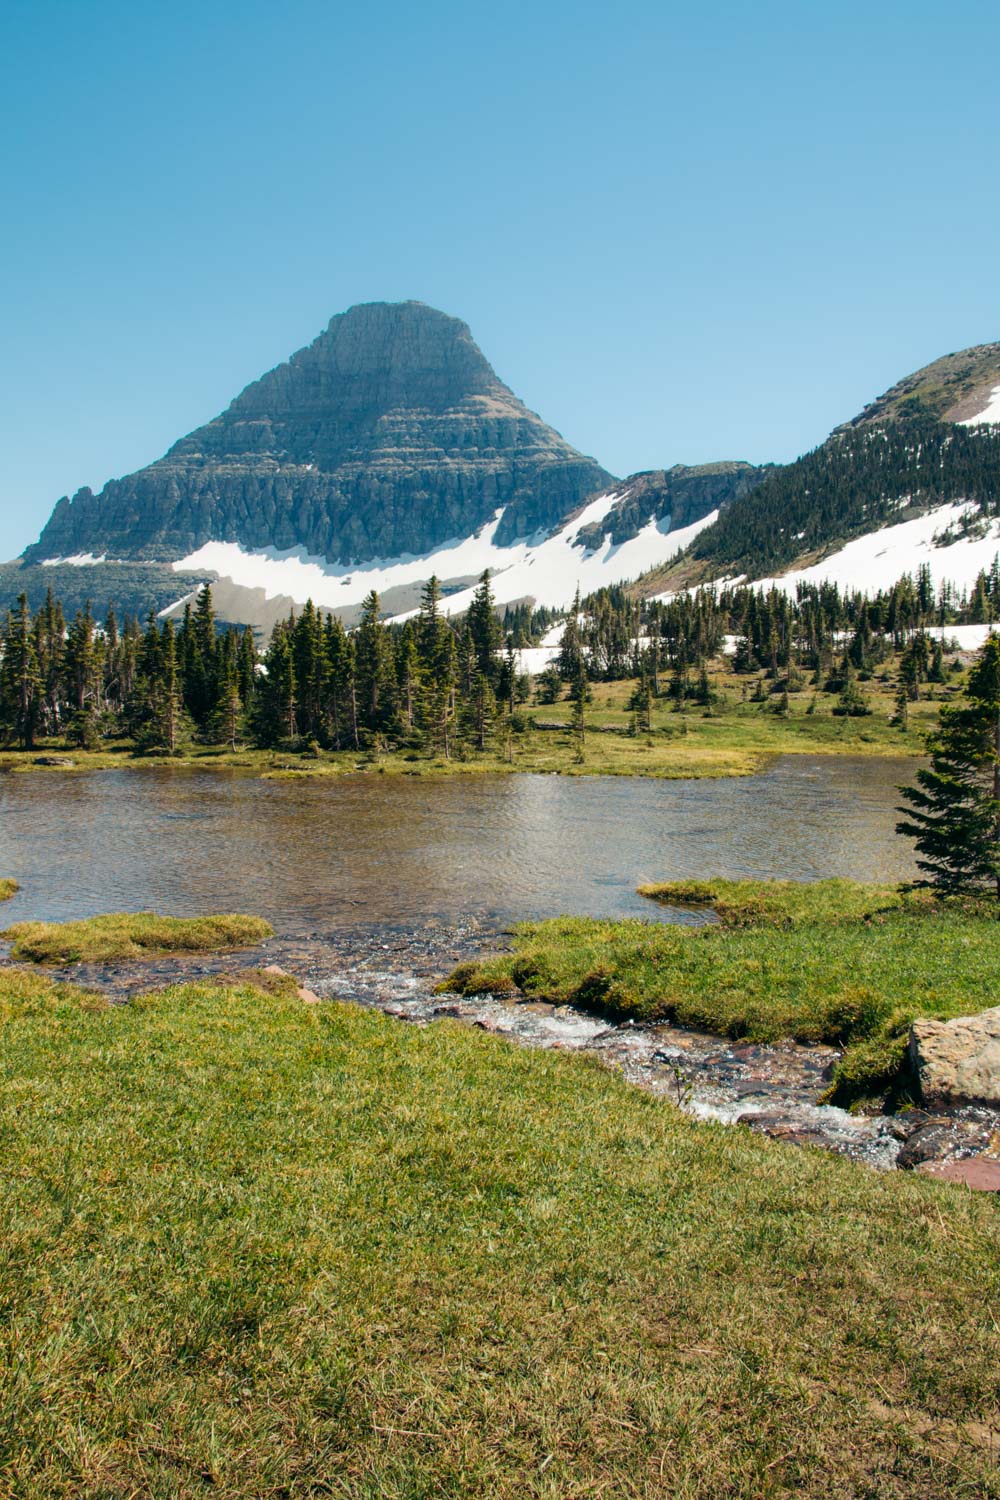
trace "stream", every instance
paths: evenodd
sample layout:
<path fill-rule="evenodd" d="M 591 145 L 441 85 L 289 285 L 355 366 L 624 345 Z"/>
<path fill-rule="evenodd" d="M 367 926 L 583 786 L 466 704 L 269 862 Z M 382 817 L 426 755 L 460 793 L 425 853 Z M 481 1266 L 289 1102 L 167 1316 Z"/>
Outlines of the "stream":
<path fill-rule="evenodd" d="M 106 911 L 153 909 L 180 915 L 235 909 L 268 917 L 277 935 L 260 948 L 236 954 L 69 967 L 62 974 L 118 998 L 179 979 L 277 963 L 317 994 L 374 1006 L 419 1025 L 447 1016 L 527 1045 L 592 1052 L 633 1082 L 699 1115 L 748 1125 L 793 1142 L 820 1144 L 877 1167 L 892 1167 L 900 1145 L 892 1119 L 857 1117 L 818 1103 L 838 1054 L 835 1048 L 737 1043 L 671 1026 L 612 1025 L 571 1009 L 509 998 L 435 996 L 434 988 L 456 963 L 502 943 L 512 923 L 564 913 L 700 923 L 708 918 L 643 901 L 635 887 L 646 880 L 699 877 L 904 879 L 914 872 L 909 844 L 893 835 L 898 784 L 912 776 L 912 761 L 788 755 L 754 778 L 691 781 L 554 777 L 350 778 L 334 781 L 266 782 L 236 774 L 167 769 L 0 776 L 0 874 L 15 877 L 23 888 L 4 908 L 5 919 L 67 920 Z"/>

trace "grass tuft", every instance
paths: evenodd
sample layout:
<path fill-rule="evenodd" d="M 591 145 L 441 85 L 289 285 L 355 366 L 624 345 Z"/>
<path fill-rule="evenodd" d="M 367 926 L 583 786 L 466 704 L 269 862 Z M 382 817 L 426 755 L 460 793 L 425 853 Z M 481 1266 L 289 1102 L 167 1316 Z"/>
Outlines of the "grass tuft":
<path fill-rule="evenodd" d="M 48 964 L 136 959 L 180 952 L 199 952 L 252 946 L 273 935 L 272 926 L 259 917 L 229 914 L 190 918 L 167 917 L 148 912 L 116 913 L 65 923 L 23 922 L 12 925 L 1 935 L 13 942 L 12 956 L 19 960 Z"/>
<path fill-rule="evenodd" d="M 356 1500 L 432 1497 L 684 1496 L 684 1500 L 873 1496 L 886 1500 L 997 1497 L 1000 1227 L 993 1202 L 911 1174 L 880 1175 L 843 1160 L 690 1119 L 582 1058 L 520 1048 L 451 1022 L 410 1028 L 359 1007 L 307 1007 L 280 989 L 202 983 L 169 989 L 136 1005 L 110 1006 L 39 972 L 0 971 L 0 1125 L 8 1166 L 0 1208 L 0 1492 L 25 1500 L 340 1495 Z"/>
<path fill-rule="evenodd" d="M 459 968 L 443 987 L 466 995 L 515 984 L 533 997 L 641 1022 L 666 1021 L 735 1038 L 834 1044 L 846 1047 L 828 1096 L 833 1103 L 897 1095 L 911 1086 L 905 1071 L 905 1041 L 911 1022 L 920 1015 L 945 1019 L 994 1006 L 1000 985 L 1000 944 L 994 906 L 980 901 L 939 902 L 927 892 L 833 880 L 810 883 L 711 880 L 646 885 L 641 892 L 669 905 L 709 907 L 720 919 L 701 927 L 565 917 L 517 928 L 513 952 Z"/>
<path fill-rule="evenodd" d="M 0 901 L 4 901 L 13 897 L 20 888 L 17 882 L 12 879 L 6 878 L 0 878 Z"/>

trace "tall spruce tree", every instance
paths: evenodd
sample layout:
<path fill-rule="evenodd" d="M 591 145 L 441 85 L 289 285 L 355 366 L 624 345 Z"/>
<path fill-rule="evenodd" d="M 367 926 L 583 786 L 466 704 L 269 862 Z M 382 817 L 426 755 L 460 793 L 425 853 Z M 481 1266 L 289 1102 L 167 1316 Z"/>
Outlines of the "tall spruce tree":
<path fill-rule="evenodd" d="M 1000 638 L 991 634 L 969 676 L 966 702 L 942 708 L 938 732 L 930 738 L 931 765 L 916 772 L 916 786 L 900 788 L 908 806 L 899 809 L 905 816 L 896 831 L 914 839 L 925 883 L 945 892 L 971 891 L 993 883 L 1000 902 Z"/>
<path fill-rule="evenodd" d="M 18 598 L 15 611 L 8 615 L 0 662 L 0 721 L 24 749 L 32 749 L 41 711 L 42 684 L 27 597 L 23 592 Z"/>
<path fill-rule="evenodd" d="M 501 647 L 503 637 L 501 625 L 496 613 L 496 607 L 490 581 L 490 573 L 487 568 L 482 574 L 467 613 L 466 620 L 475 658 L 473 674 L 477 671 L 494 687 L 499 671 L 498 653 Z M 471 678 L 467 691 L 472 692 Z"/>

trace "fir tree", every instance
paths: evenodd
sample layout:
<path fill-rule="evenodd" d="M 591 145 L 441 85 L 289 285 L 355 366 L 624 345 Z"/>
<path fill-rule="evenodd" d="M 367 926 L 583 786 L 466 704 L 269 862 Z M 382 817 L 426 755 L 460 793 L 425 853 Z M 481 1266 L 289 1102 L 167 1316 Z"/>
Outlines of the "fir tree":
<path fill-rule="evenodd" d="M 572 707 L 570 727 L 575 746 L 575 759 L 578 764 L 584 763 L 585 736 L 586 732 L 585 715 L 588 687 L 585 667 L 581 655 L 577 668 L 577 674 L 572 686 Z"/>
<path fill-rule="evenodd" d="M 576 683 L 583 661 L 583 649 L 579 624 L 581 609 L 580 590 L 577 588 L 571 610 L 564 627 L 561 638 L 559 655 L 557 661 L 558 669 L 563 682 Z"/>
<path fill-rule="evenodd" d="M 475 658 L 475 669 L 493 686 L 496 681 L 498 670 L 498 653 L 502 645 L 502 632 L 491 587 L 489 569 L 482 574 L 467 613 L 466 620 Z"/>
<path fill-rule="evenodd" d="M 945 892 L 973 890 L 990 881 L 995 887 L 1000 902 L 1000 638 L 991 634 L 969 676 L 966 703 L 942 708 L 938 732 L 930 738 L 931 765 L 916 772 L 916 785 L 900 789 L 909 807 L 900 808 L 906 819 L 897 825 L 897 831 L 913 839 L 920 857 L 917 862 L 926 877 L 922 883 L 932 885 Z"/>
<path fill-rule="evenodd" d="M 18 598 L 15 610 L 7 619 L 0 670 L 0 721 L 24 749 L 33 749 L 41 708 L 42 684 L 32 629 L 31 616 L 26 595 L 22 593 Z"/>

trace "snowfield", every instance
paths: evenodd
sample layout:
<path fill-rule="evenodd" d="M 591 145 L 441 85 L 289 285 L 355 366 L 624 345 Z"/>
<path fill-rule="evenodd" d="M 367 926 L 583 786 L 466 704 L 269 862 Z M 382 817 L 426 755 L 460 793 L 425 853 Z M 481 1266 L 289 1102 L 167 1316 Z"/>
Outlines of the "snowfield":
<path fill-rule="evenodd" d="M 500 606 L 531 597 L 537 604 L 563 609 L 570 604 L 577 586 L 584 595 L 603 585 L 626 581 L 671 559 L 718 516 L 715 511 L 687 528 L 670 531 L 668 522 L 651 521 L 636 537 L 615 547 L 606 536 L 601 546 L 590 552 L 573 543 L 581 529 L 604 520 L 620 496 L 618 491 L 597 497 L 559 531 L 498 547 L 494 540 L 503 511 L 475 535 L 449 542 L 425 556 L 373 561 L 349 569 L 300 552 L 246 551 L 237 543 L 210 542 L 172 565 L 176 572 L 211 571 L 241 587 L 264 590 L 266 599 L 285 595 L 300 604 L 309 599 L 324 610 L 358 605 L 373 588 L 382 596 L 397 588 L 418 585 L 435 573 L 443 584 L 468 581 L 468 585 L 441 601 L 445 614 L 461 614 L 468 608 L 478 577 L 489 568 L 494 595 Z M 404 620 L 413 610 L 395 616 Z"/>
<path fill-rule="evenodd" d="M 1000 384 L 992 390 L 987 406 L 978 414 L 962 421 L 957 425 L 973 426 L 996 423 L 1000 425 Z"/>
<path fill-rule="evenodd" d="M 946 581 L 961 591 L 971 589 L 980 571 L 988 571 L 1000 549 L 1000 520 L 986 521 L 984 535 L 949 542 L 941 540 L 946 533 L 955 533 L 965 517 L 978 515 L 977 506 L 964 502 L 946 504 L 912 520 L 886 527 L 850 541 L 841 550 L 810 567 L 751 582 L 755 589 L 777 588 L 793 595 L 799 582 L 817 584 L 830 581 L 845 589 L 873 594 L 892 584 L 905 573 L 915 576 L 922 563 L 929 566 L 935 587 Z M 742 578 L 716 579 L 716 586 L 741 582 Z M 674 596 L 668 593 L 656 596 L 665 601 Z"/>

